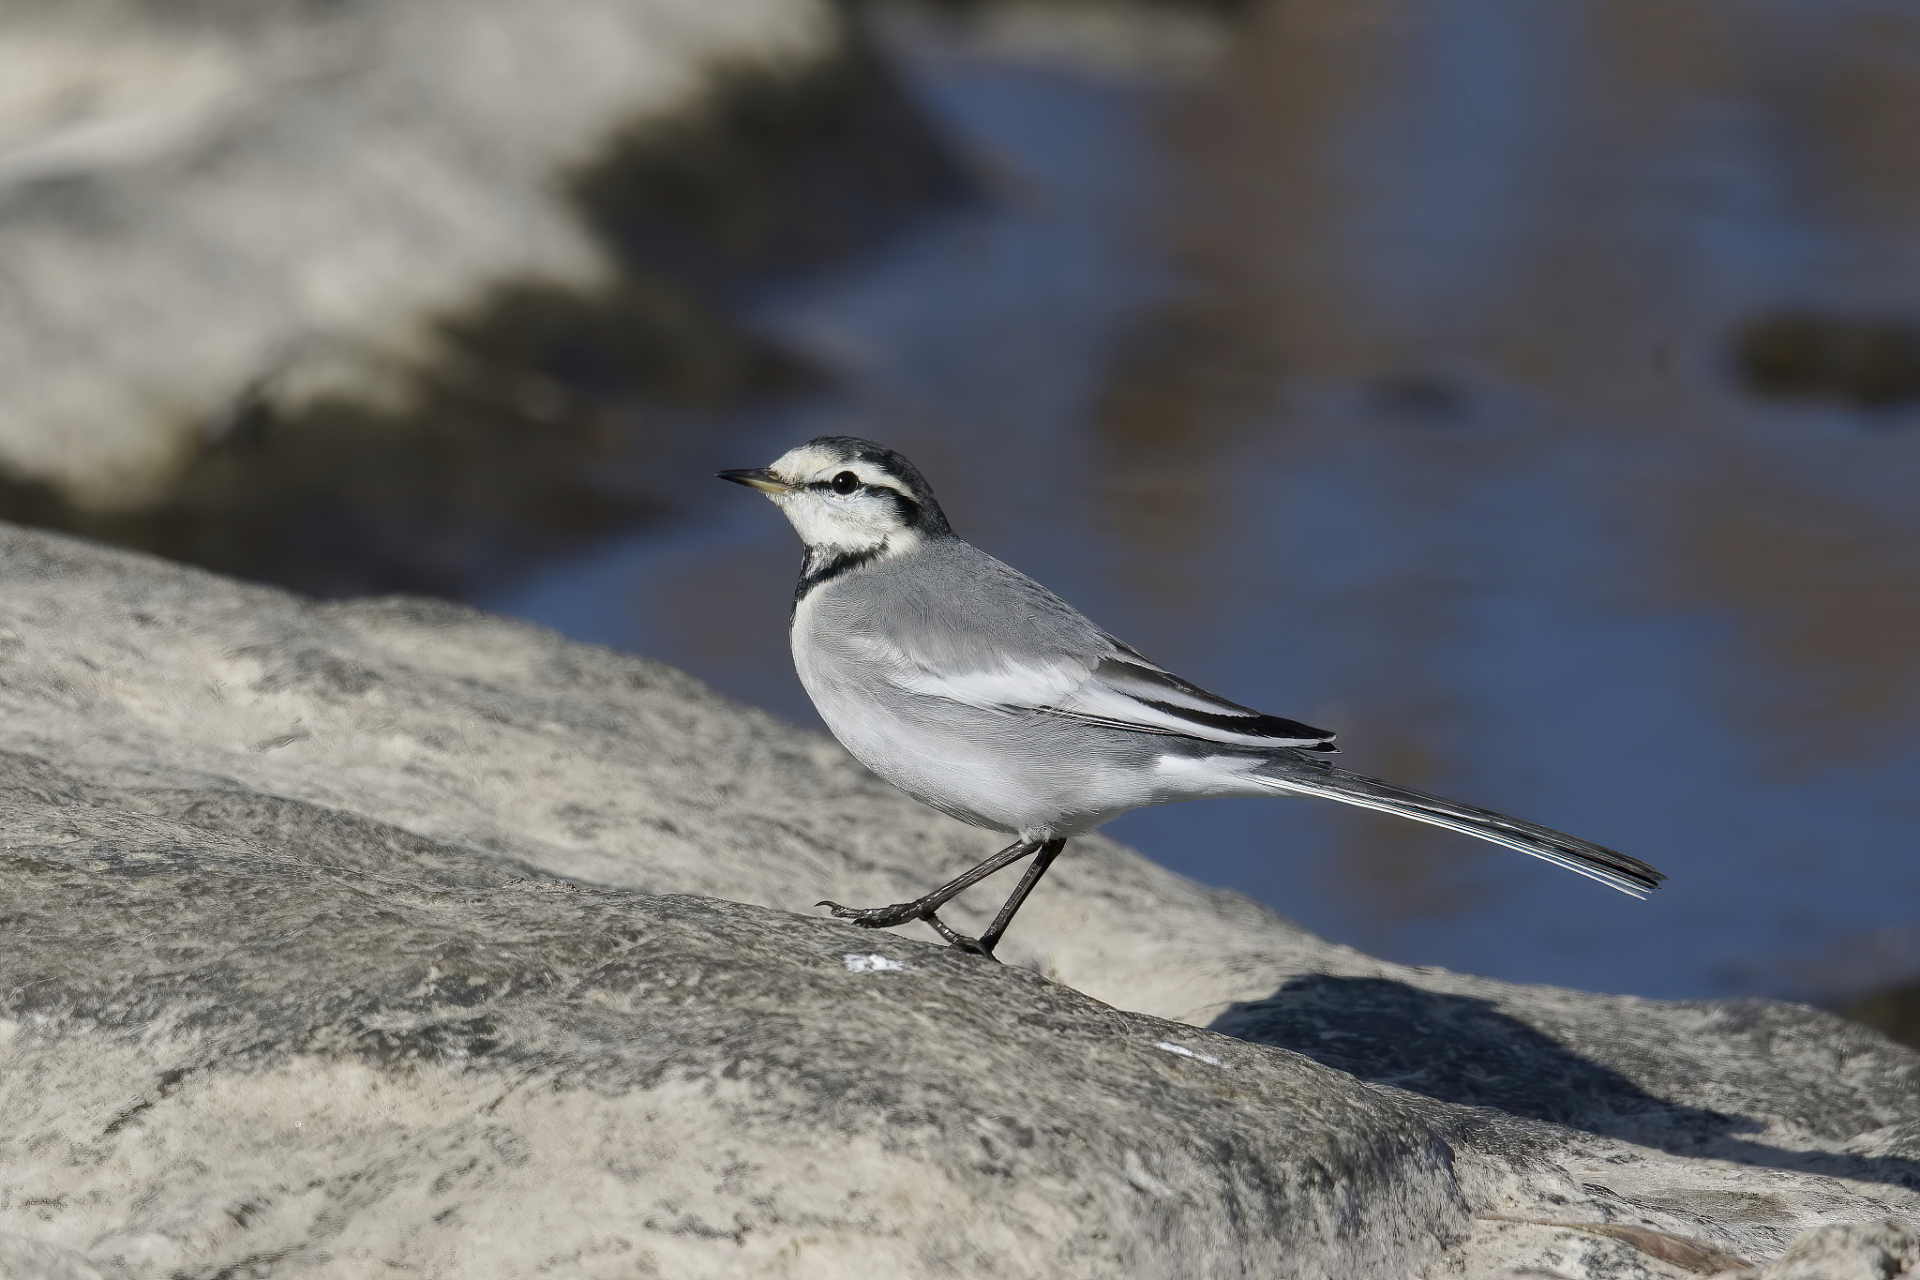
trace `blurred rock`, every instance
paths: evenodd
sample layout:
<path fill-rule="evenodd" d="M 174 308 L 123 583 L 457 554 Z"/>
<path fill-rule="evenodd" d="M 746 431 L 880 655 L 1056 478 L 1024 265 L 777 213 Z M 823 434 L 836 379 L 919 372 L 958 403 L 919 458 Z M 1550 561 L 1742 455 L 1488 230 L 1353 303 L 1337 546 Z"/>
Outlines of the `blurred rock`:
<path fill-rule="evenodd" d="M 804 386 L 807 372 L 734 322 L 728 309 L 740 287 L 860 247 L 960 187 L 954 165 L 839 9 L 823 0 L 409 0 L 380 4 L 158 5 L 95 0 L 7 6 L 0 19 L 0 401 L 0 516 L 79 532 L 327 595 L 396 588 L 444 592 L 671 508 L 672 498 L 637 461 L 713 427 L 716 411 Z"/>
<path fill-rule="evenodd" d="M 1889 1221 L 1875 1224 L 1835 1224 L 1805 1233 L 1778 1259 L 1768 1265 L 1728 1274 L 1727 1280 L 1891 1280 L 1920 1273 L 1920 1237 L 1902 1223 Z"/>
<path fill-rule="evenodd" d="M 1920 325 L 1890 320 L 1857 319 L 1793 312 L 1755 320 L 1737 339 L 1737 360 L 1749 389 L 1766 396 L 1833 400 L 1863 408 L 1882 408 L 1920 399 Z"/>
<path fill-rule="evenodd" d="M 78 1254 L 27 1238 L 0 1234 L 0 1280 L 102 1280 L 101 1273 Z"/>
<path fill-rule="evenodd" d="M 718 698 L 674 671 L 446 604 L 398 599 L 327 605 L 47 534 L 0 527 L 0 1080 L 0 1260 L 21 1273 L 82 1276 L 667 1275 L 1348 1276 L 1672 1277 L 1777 1257 L 1805 1229 L 1920 1215 L 1920 1056 L 1817 1010 L 1762 1002 L 1658 1002 L 1527 987 L 1388 965 L 1313 937 L 1242 898 L 1191 885 L 1101 838 L 1080 840 L 1021 918 L 1004 967 L 807 913 L 815 900 L 894 901 L 981 856 L 993 839 L 919 808 L 862 771 L 835 745 Z M 964 928 L 997 905 L 990 894 L 953 912 Z"/>

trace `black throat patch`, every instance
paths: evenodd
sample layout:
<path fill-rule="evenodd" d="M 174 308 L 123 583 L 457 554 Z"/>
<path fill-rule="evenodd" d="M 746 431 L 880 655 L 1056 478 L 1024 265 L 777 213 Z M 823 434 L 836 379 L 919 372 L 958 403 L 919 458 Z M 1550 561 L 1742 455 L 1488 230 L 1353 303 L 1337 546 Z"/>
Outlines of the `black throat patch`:
<path fill-rule="evenodd" d="M 862 550 L 831 548 L 807 549 L 803 563 L 801 576 L 796 586 L 793 602 L 793 609 L 814 589 L 874 560 L 887 550 L 887 545 L 883 542 L 876 546 Z"/>

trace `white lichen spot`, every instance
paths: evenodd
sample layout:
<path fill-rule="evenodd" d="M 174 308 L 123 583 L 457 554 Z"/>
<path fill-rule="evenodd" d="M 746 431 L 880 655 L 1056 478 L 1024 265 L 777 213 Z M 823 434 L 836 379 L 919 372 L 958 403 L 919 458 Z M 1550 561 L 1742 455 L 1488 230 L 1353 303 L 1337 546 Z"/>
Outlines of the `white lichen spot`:
<path fill-rule="evenodd" d="M 1154 1048 L 1176 1055 L 1192 1058 L 1216 1066 L 1224 1066 L 1223 1061 L 1215 1057 L 1197 1052 L 1184 1046 L 1172 1042 L 1163 1041 L 1155 1043 Z"/>
<path fill-rule="evenodd" d="M 902 971 L 907 967 L 903 963 L 879 954 L 867 953 L 846 953 L 843 958 L 847 971 L 856 973 L 869 972 Z"/>

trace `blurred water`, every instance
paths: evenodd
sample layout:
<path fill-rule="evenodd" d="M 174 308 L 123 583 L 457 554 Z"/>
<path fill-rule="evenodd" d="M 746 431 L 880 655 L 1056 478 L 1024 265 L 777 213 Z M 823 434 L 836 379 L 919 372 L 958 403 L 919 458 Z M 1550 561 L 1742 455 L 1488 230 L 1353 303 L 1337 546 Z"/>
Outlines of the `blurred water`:
<path fill-rule="evenodd" d="M 762 301 L 764 326 L 838 375 L 838 393 L 689 452 L 684 515 L 479 602 L 687 668 L 724 691 L 814 723 L 786 656 L 784 621 L 799 549 L 773 508 L 705 473 L 764 461 L 824 430 L 874 436 L 918 461 L 962 534 L 1046 582 L 1148 655 L 1237 701 L 1340 730 L 1347 766 L 1525 816 L 1636 854 L 1673 878 L 1643 904 L 1519 855 L 1405 822 L 1318 802 L 1218 801 L 1129 814 L 1108 831 L 1186 875 L 1242 889 L 1324 935 L 1400 961 L 1642 995 L 1841 994 L 1920 965 L 1920 411 L 1758 398 L 1742 387 L 1733 354 L 1746 325 L 1794 307 L 1867 318 L 1920 314 L 1920 6 L 1876 0 L 1552 0 L 1521 6 L 1487 0 L 1306 1 L 1253 8 L 1203 70 L 1113 55 L 1061 57 L 1047 41 L 898 19 L 887 43 L 923 104 L 986 178 L 992 198 L 855 264 Z"/>

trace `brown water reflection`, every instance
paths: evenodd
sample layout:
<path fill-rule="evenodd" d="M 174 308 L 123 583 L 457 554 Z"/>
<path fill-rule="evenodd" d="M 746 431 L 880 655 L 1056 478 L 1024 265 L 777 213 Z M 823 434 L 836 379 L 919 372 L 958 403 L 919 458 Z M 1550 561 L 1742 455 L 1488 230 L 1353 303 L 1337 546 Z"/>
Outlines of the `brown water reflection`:
<path fill-rule="evenodd" d="M 1744 657 L 1764 668 L 1765 696 L 1756 698 L 1743 670 L 1729 671 L 1710 691 L 1721 714 L 1742 734 L 1773 745 L 1772 767 L 1782 775 L 1804 767 L 1810 755 L 1829 765 L 1894 751 L 1920 718 L 1920 517 L 1879 512 L 1797 483 L 1789 468 L 1728 457 L 1710 492 L 1676 484 L 1668 513 L 1676 555 L 1649 604 L 1719 606 L 1741 615 Z"/>

